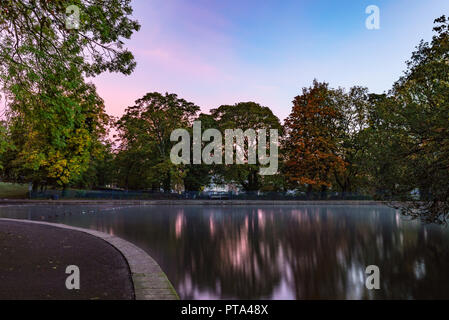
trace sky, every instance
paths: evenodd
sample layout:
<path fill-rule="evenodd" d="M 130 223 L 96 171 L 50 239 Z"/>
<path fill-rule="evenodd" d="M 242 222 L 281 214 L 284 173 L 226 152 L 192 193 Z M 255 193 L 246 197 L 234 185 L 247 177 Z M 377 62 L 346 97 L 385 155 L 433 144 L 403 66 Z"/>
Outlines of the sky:
<path fill-rule="evenodd" d="M 421 40 L 431 41 L 434 19 L 444 14 L 449 15 L 449 0 L 441 0 L 258 0 L 134 0 L 132 4 L 134 9 L 133 17 L 141 23 L 141 30 L 125 43 L 135 56 L 138 65 L 132 75 L 105 73 L 93 79 L 99 94 L 104 99 L 107 113 L 119 117 L 128 106 L 148 92 L 175 93 L 180 97 L 195 103 L 205 112 L 224 104 L 252 101 L 271 108 L 282 122 L 291 111 L 293 98 L 301 93 L 303 87 L 311 86 L 313 79 L 327 82 L 333 87 L 367 86 L 371 92 L 380 93 L 387 91 L 405 70 L 405 63 Z M 369 15 L 364 10 L 370 5 L 376 5 L 380 11 L 380 30 L 368 30 L 364 23 Z"/>

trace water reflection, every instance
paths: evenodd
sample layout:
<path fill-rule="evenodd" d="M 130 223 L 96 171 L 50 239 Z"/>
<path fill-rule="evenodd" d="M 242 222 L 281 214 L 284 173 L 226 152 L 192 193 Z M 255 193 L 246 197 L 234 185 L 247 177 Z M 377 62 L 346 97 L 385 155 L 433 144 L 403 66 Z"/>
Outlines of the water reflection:
<path fill-rule="evenodd" d="M 153 206 L 120 208 L 108 207 L 82 207 L 76 206 L 40 207 L 0 208 L 0 216 L 55 221 L 77 226 L 95 229 L 122 237 L 147 250 L 159 263 L 183 299 L 189 299 L 316 299 L 449 298 L 449 258 L 448 230 L 438 226 L 423 226 L 416 222 L 403 220 L 400 215 L 390 208 L 378 206 L 309 206 L 305 207 L 283 206 L 234 206 Z M 381 289 L 373 291 L 365 288 L 365 267 L 372 264 L 378 265 L 381 272 Z"/>

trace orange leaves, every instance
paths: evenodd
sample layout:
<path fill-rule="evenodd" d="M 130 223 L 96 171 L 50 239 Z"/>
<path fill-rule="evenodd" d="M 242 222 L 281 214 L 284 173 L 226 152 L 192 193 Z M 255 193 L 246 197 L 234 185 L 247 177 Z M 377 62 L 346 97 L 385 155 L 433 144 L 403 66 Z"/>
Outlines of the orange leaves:
<path fill-rule="evenodd" d="M 338 147 L 336 139 L 338 130 L 335 124 L 335 118 L 339 116 L 339 110 L 332 97 L 332 93 L 327 84 L 314 81 L 312 88 L 304 88 L 302 95 L 296 97 L 293 102 L 293 107 L 291 113 L 284 123 L 289 134 L 285 142 L 287 175 L 290 180 L 301 184 L 305 184 L 317 187 L 325 186 L 330 187 L 332 183 L 331 175 L 337 171 L 343 171 L 345 168 L 345 164 L 342 158 L 338 156 Z"/>

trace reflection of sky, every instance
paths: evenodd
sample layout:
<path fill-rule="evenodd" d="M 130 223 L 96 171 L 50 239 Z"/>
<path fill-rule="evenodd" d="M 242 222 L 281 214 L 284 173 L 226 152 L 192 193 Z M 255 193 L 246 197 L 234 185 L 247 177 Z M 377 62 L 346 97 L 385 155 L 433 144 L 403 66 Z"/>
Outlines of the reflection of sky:
<path fill-rule="evenodd" d="M 174 285 L 181 297 L 195 299 L 236 298 L 259 299 L 263 298 L 284 299 L 340 298 L 345 299 L 449 297 L 449 277 L 446 272 L 449 267 L 449 242 L 447 229 L 437 227 L 424 227 L 415 221 L 398 220 L 396 210 L 379 206 L 318 206 L 143 206 L 126 208 L 67 206 L 56 207 L 32 206 L 0 208 L 0 217 L 28 218 L 63 223 L 80 227 L 87 227 L 119 236 L 140 246 L 156 259 Z M 365 270 L 367 265 L 378 265 L 380 269 L 381 290 L 369 291 L 365 288 Z"/>
<path fill-rule="evenodd" d="M 282 246 L 280 246 L 279 254 L 276 262 L 283 275 L 280 282 L 273 290 L 272 294 L 271 299 L 284 300 L 295 300 L 295 285 L 292 268 L 289 263 L 285 260 Z"/>
<path fill-rule="evenodd" d="M 104 74 L 95 79 L 100 95 L 105 99 L 107 111 L 114 115 L 120 115 L 126 107 L 149 91 L 174 92 L 188 100 L 195 102 L 206 111 L 220 105 L 252 100 L 270 107 L 283 120 L 289 113 L 293 97 L 297 95 L 302 87 L 310 85 L 313 79 L 330 82 L 332 86 L 348 87 L 354 85 L 368 86 L 372 92 L 381 92 L 390 88 L 392 84 L 402 73 L 414 47 L 423 39 L 431 40 L 433 19 L 449 11 L 449 0 L 375 0 L 317 0 L 313 1 L 297 0 L 268 0 L 263 2 L 254 0 L 170 0 L 133 0 L 134 16 L 141 22 L 143 28 L 126 43 L 136 56 L 137 68 L 131 76 Z M 379 6 L 381 15 L 380 30 L 370 31 L 365 28 L 365 8 L 373 3 Z"/>
<path fill-rule="evenodd" d="M 357 299 L 361 299 L 365 290 L 365 276 L 364 272 L 365 268 L 360 265 L 352 264 L 347 271 L 348 275 L 346 284 L 348 288 L 346 292 L 347 292 L 346 299 L 356 300 Z"/>
<path fill-rule="evenodd" d="M 176 216 L 175 225 L 175 234 L 177 239 L 179 239 L 182 235 L 182 230 L 185 220 L 184 214 L 183 213 L 180 209 Z"/>

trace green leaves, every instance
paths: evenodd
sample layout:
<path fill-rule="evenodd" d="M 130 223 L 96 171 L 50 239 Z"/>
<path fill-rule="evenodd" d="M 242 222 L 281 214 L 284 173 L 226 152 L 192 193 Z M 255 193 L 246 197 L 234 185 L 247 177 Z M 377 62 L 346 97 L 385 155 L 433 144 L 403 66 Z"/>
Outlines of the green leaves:
<path fill-rule="evenodd" d="M 7 130 L 4 122 L 2 121 L 0 121 L 0 170 L 3 169 L 2 160 L 2 156 L 8 148 L 9 148 L 10 144 L 7 138 Z"/>
<path fill-rule="evenodd" d="M 170 140 L 171 132 L 176 129 L 189 127 L 200 108 L 194 104 L 183 99 L 174 94 L 167 93 L 164 95 L 157 92 L 151 92 L 136 101 L 134 106 L 128 107 L 117 123 L 121 145 L 117 160 L 123 166 L 119 173 L 119 184 L 128 188 L 146 188 L 151 187 L 157 190 L 162 186 L 165 191 L 170 191 L 174 184 L 179 183 L 181 178 L 185 174 L 182 167 L 173 165 L 170 161 L 170 151 L 173 144 Z"/>
<path fill-rule="evenodd" d="M 22 100 L 13 100 L 11 106 L 15 113 L 11 119 L 9 125 L 11 132 L 11 140 L 16 147 L 13 156 L 15 160 L 9 163 L 8 170 L 16 172 L 24 181 L 32 181 L 37 184 L 52 184 L 62 186 L 75 182 L 88 167 L 92 155 L 97 147 L 97 142 L 105 132 L 104 127 L 109 119 L 104 112 L 103 102 L 97 95 L 93 86 L 85 83 L 80 74 L 70 74 L 72 78 L 68 82 L 61 73 L 50 73 L 46 79 L 50 82 L 57 81 L 60 85 L 43 86 L 39 95 L 28 91 L 23 87 L 18 87 L 16 96 L 21 96 Z"/>
<path fill-rule="evenodd" d="M 77 181 L 88 168 L 92 159 L 98 152 L 109 119 L 104 110 L 103 101 L 98 96 L 94 86 L 85 82 L 85 77 L 95 75 L 105 71 L 131 73 L 135 66 L 134 56 L 123 46 L 123 40 L 129 38 L 140 27 L 138 23 L 130 18 L 132 11 L 129 0 L 112 0 L 98 1 L 76 0 L 72 1 L 18 0 L 16 1 L 3 1 L 0 13 L 0 81 L 1 89 L 8 98 L 8 139 L 15 147 L 9 149 L 3 175 L 12 180 L 32 181 L 36 184 L 50 184 L 64 186 Z M 80 13 L 80 22 L 79 29 L 66 29 L 66 8 L 71 5 L 78 6 Z"/>
<path fill-rule="evenodd" d="M 2 2 L 3 12 L 7 12 L 0 21 L 0 26 L 3 30 L 0 36 L 1 59 L 7 63 L 30 65 L 38 71 L 42 65 L 50 66 L 61 63 L 69 64 L 76 61 L 79 69 L 91 76 L 107 70 L 129 74 L 135 67 L 134 59 L 131 53 L 123 47 L 123 39 L 129 39 L 133 32 L 138 31 L 140 27 L 137 21 L 131 19 L 132 10 L 129 0 L 123 0 L 87 1 L 83 0 L 73 1 L 45 1 L 19 0 Z M 73 4 L 79 8 L 81 21 L 79 29 L 66 29 L 66 8 Z M 8 52 L 8 48 L 13 50 Z"/>
<path fill-rule="evenodd" d="M 428 222 L 445 223 L 449 213 L 449 132 L 445 129 L 449 128 L 449 67 L 447 60 L 449 53 L 449 20 L 443 16 L 436 20 L 435 34 L 431 43 L 421 42 L 407 64 L 408 68 L 404 76 L 397 81 L 388 97 L 376 101 L 376 106 L 379 110 L 383 109 L 388 111 L 381 111 L 381 118 L 380 125 L 376 131 L 387 142 L 389 147 L 384 149 L 383 159 L 379 159 L 378 166 L 389 167 L 388 175 L 381 175 L 387 181 L 391 181 L 388 194 L 402 200 L 402 205 L 398 206 L 404 214 Z M 388 164 L 387 159 L 391 159 Z"/>
<path fill-rule="evenodd" d="M 225 136 L 224 134 L 226 129 L 240 129 L 244 131 L 248 129 L 267 129 L 267 136 L 271 129 L 278 129 L 279 136 L 282 136 L 282 127 L 279 120 L 268 107 L 262 106 L 254 102 L 241 102 L 234 105 L 223 105 L 216 109 L 211 109 L 211 115 L 216 124 L 218 129 L 222 132 L 223 140 Z M 224 165 L 216 165 L 213 172 L 226 183 L 232 183 L 240 186 L 247 191 L 256 191 L 261 189 L 266 183 L 267 178 L 259 175 L 259 170 L 261 166 L 258 162 L 257 164 Z M 248 144 L 247 138 L 245 138 L 245 144 Z M 245 151 L 247 154 L 247 147 Z"/>

